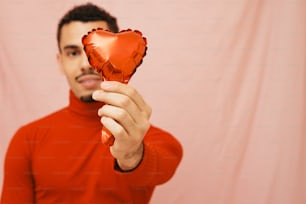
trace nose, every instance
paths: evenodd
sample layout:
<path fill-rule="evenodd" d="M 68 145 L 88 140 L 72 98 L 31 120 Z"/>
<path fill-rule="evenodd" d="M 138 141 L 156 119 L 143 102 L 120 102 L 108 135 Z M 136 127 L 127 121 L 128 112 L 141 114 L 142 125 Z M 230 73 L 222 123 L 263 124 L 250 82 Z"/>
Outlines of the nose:
<path fill-rule="evenodd" d="M 91 65 L 90 65 L 86 54 L 83 50 L 82 55 L 82 62 L 81 67 L 82 71 L 88 71 L 88 69 L 92 69 Z"/>

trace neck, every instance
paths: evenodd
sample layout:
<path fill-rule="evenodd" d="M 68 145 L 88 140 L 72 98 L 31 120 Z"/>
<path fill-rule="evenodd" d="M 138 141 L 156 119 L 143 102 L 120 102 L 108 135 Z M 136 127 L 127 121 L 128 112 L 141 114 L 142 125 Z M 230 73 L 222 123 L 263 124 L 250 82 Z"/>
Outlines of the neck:
<path fill-rule="evenodd" d="M 91 99 L 92 100 L 84 102 L 84 100 L 77 98 L 71 90 L 70 89 L 69 96 L 69 109 L 74 112 L 81 115 L 87 116 L 98 117 L 98 109 L 102 107 L 104 104 L 105 103 L 95 101 Z"/>

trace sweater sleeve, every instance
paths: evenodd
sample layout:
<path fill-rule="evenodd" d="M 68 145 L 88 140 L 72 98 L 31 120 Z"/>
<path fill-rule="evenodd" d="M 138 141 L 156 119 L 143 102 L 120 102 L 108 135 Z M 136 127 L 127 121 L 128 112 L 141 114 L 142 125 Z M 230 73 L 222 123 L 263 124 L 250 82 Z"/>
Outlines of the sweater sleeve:
<path fill-rule="evenodd" d="M 1 198 L 1 204 L 11 204 L 18 203 L 22 204 L 27 203 L 34 203 L 33 199 L 34 195 L 32 174 L 31 169 L 31 159 L 29 150 L 30 142 L 26 137 L 23 129 L 21 127 L 14 136 L 10 143 L 6 154 L 4 166 L 4 177 L 2 193 Z"/>
<path fill-rule="evenodd" d="M 140 164 L 137 168 L 132 171 L 126 172 L 116 172 L 121 175 L 125 177 L 127 181 L 130 186 L 155 186 L 167 182 L 174 174 L 182 158 L 183 152 L 181 144 L 170 134 L 158 128 L 152 126 L 149 130 L 144 139 L 144 155 L 142 160 Z"/>

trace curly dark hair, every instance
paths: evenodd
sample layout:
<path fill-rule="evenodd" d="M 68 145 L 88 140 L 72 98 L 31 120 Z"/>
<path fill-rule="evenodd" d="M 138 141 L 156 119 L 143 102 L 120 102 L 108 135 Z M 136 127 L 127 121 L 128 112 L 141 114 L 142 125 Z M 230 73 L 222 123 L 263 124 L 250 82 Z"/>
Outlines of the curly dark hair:
<path fill-rule="evenodd" d="M 117 19 L 105 10 L 91 3 L 89 3 L 80 5 L 74 7 L 65 14 L 61 19 L 58 24 L 57 33 L 57 39 L 58 47 L 60 41 L 61 35 L 61 31 L 62 27 L 66 24 L 68 24 L 73 21 L 89 22 L 92 21 L 105 21 L 107 24 L 110 30 L 115 33 L 119 32 L 119 28 L 117 23 Z"/>

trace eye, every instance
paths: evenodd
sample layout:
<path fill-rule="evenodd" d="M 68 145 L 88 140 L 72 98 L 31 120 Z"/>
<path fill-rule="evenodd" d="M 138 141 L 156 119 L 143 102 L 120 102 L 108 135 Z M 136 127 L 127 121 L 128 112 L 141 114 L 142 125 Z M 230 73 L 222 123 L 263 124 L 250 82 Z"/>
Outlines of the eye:
<path fill-rule="evenodd" d="M 66 56 L 71 57 L 75 57 L 80 55 L 82 53 L 78 50 L 69 50 L 66 52 Z"/>

